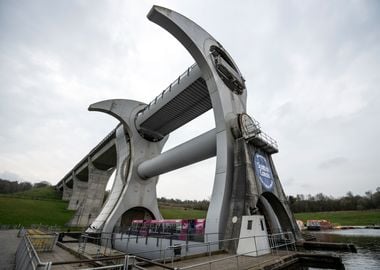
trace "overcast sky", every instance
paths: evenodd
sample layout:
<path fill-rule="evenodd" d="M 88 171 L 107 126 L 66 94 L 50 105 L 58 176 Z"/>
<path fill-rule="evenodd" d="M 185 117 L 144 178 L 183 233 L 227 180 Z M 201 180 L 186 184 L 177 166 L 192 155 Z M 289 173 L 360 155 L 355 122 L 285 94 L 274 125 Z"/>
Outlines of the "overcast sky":
<path fill-rule="evenodd" d="M 12 1 L 0 0 L 0 178 L 34 182 L 45 180 L 55 184 L 118 123 L 115 119 L 105 114 L 87 111 L 88 105 L 105 99 L 122 98 L 149 102 L 165 88 L 194 61 L 187 51 L 166 31 L 147 20 L 146 15 L 154 3 L 180 12 L 197 23 L 217 39 L 229 52 L 245 77 L 248 93 L 248 113 L 260 122 L 263 129 L 278 141 L 280 152 L 274 155 L 275 164 L 287 195 L 323 193 L 339 197 L 350 191 L 359 195 L 380 185 L 380 29 L 380 1 L 136 1 Z M 158 196 L 186 199 L 210 198 L 215 170 L 215 158 L 203 162 L 161 176 L 158 185 Z M 172 147 L 214 127 L 213 114 L 209 112 L 171 135 L 165 149 Z"/>

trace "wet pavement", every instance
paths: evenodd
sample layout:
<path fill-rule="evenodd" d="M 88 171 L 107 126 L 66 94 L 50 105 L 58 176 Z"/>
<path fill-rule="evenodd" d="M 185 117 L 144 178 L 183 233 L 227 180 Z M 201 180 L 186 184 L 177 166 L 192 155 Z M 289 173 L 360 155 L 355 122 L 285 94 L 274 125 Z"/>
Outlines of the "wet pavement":
<path fill-rule="evenodd" d="M 7 270 L 15 269 L 14 268 L 15 264 L 15 256 L 17 249 L 18 246 L 22 238 L 18 238 L 17 235 L 19 230 L 0 230 L 0 269 Z"/>

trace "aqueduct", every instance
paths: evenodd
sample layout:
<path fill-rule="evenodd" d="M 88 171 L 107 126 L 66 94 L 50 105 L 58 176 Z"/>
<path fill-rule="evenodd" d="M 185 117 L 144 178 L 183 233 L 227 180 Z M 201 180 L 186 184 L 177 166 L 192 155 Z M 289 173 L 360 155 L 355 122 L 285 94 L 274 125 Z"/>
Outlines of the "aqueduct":
<path fill-rule="evenodd" d="M 102 101 L 91 105 L 88 110 L 104 112 L 118 119 L 121 123 L 113 130 L 57 184 L 57 188 L 63 191 L 63 199 L 69 201 L 69 209 L 77 210 L 71 225 L 89 226 L 87 232 L 113 233 L 115 226 L 127 226 L 132 218 L 151 219 L 161 219 L 156 196 L 156 186 L 159 175 L 216 156 L 216 168 L 209 209 L 207 213 L 205 233 L 212 234 L 215 240 L 238 237 L 240 232 L 233 227 L 240 226 L 241 216 L 260 214 L 265 216 L 268 228 L 271 232 L 284 231 L 292 231 L 296 239 L 302 238 L 288 204 L 271 156 L 278 152 L 277 143 L 262 131 L 258 122 L 246 113 L 247 91 L 245 81 L 236 64 L 221 44 L 199 26 L 184 16 L 166 8 L 154 6 L 148 14 L 148 19 L 162 27 L 175 37 L 194 58 L 195 62 L 148 105 L 138 101 L 119 99 Z M 170 133 L 210 110 L 214 110 L 215 128 L 165 152 L 162 149 Z M 106 202 L 102 206 L 105 187 L 110 176 L 115 170 L 115 179 L 110 195 Z"/>

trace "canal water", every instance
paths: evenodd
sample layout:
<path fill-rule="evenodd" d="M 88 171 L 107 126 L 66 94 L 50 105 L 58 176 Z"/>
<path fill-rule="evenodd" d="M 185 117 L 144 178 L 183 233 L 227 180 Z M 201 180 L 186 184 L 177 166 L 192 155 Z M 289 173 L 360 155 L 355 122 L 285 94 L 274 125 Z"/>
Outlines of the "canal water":
<path fill-rule="evenodd" d="M 353 269 L 357 270 L 362 269 L 376 270 L 380 269 L 380 229 L 350 229 L 348 230 L 338 230 L 324 231 L 313 233 L 317 238 L 317 240 L 327 242 L 353 243 L 357 249 L 357 253 L 340 252 L 333 253 L 341 257 L 346 269 Z M 320 269 L 318 268 L 308 268 L 311 269 Z"/>

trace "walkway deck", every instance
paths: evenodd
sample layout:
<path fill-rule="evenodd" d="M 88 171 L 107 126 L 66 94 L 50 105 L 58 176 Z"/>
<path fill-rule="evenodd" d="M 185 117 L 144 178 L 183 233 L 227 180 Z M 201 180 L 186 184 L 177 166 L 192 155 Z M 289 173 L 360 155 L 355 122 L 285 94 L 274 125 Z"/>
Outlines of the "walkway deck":
<path fill-rule="evenodd" d="M 38 252 L 39 259 L 43 262 L 60 262 L 75 261 L 79 261 L 80 259 L 79 258 L 68 251 L 64 249 L 59 246 L 55 246 L 52 252 Z M 51 269 L 56 270 L 60 269 L 64 270 L 77 269 L 81 269 L 85 268 L 92 267 L 92 265 L 85 263 L 73 263 L 75 264 L 59 265 L 53 265 Z"/>
<path fill-rule="evenodd" d="M 182 269 L 182 268 L 198 270 L 221 269 L 219 270 L 236 269 L 264 269 L 264 267 L 270 265 L 283 264 L 294 259 L 296 252 L 290 252 L 282 251 L 275 254 L 269 254 L 256 257 L 246 256 L 232 256 L 226 253 L 209 256 L 185 259 L 172 262 L 174 263 L 169 262 L 165 264 L 171 267 Z M 156 266 L 146 266 L 146 269 L 153 270 L 159 270 L 163 268 Z"/>

